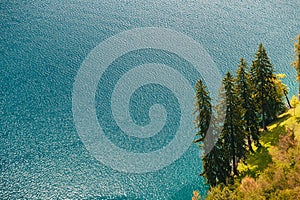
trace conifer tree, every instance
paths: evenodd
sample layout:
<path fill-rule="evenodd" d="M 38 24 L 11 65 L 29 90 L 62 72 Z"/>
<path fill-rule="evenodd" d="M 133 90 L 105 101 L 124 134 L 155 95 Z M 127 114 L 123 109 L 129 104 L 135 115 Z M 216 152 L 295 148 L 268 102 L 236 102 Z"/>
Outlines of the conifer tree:
<path fill-rule="evenodd" d="M 272 85 L 273 83 L 273 90 L 270 91 L 271 97 L 272 97 L 272 101 L 268 103 L 269 108 L 271 112 L 269 112 L 269 119 L 273 120 L 276 118 L 277 114 L 284 112 L 285 108 L 283 99 L 285 95 L 288 91 L 287 92 L 287 87 L 284 85 L 280 79 L 284 77 L 284 74 L 273 74 Z M 287 101 L 289 104 L 288 98 Z"/>
<path fill-rule="evenodd" d="M 251 88 L 250 79 L 248 72 L 248 69 L 246 61 L 242 57 L 238 66 L 236 82 L 236 91 L 238 98 L 239 103 L 242 107 L 241 110 L 243 126 L 245 132 L 247 136 L 248 147 L 251 152 L 254 152 L 252 146 L 252 140 L 254 140 L 256 146 L 260 145 L 259 144 L 259 118 L 256 104 L 255 103 L 252 99 L 253 95 L 253 89 Z"/>
<path fill-rule="evenodd" d="M 270 61 L 265 49 L 262 44 L 260 44 L 257 53 L 256 51 L 255 59 L 252 64 L 250 71 L 251 82 L 254 90 L 254 94 L 253 96 L 255 101 L 259 107 L 261 116 L 262 126 L 263 130 L 267 130 L 266 125 L 267 121 L 271 121 L 275 118 L 279 111 L 280 106 L 277 106 L 282 103 L 282 99 L 275 95 L 279 94 L 278 93 L 274 83 L 274 78 L 275 78 L 273 66 Z"/>
<path fill-rule="evenodd" d="M 288 88 L 286 84 L 283 84 L 282 80 L 280 79 L 286 78 L 286 75 L 284 74 L 276 74 L 276 79 L 275 77 L 274 82 L 276 86 L 278 93 L 280 93 L 279 97 L 280 96 L 285 96 L 287 102 L 290 109 L 292 107 L 289 100 L 287 95 L 288 93 Z"/>
<path fill-rule="evenodd" d="M 204 151 L 202 158 L 203 167 L 203 171 L 200 175 L 204 177 L 208 185 L 215 186 L 219 183 L 226 183 L 227 179 L 231 174 L 229 162 L 225 158 L 225 153 L 223 149 L 221 140 L 218 140 L 218 134 L 220 123 L 217 114 L 213 115 L 211 103 L 211 99 L 207 90 L 202 80 L 198 80 L 195 87 L 196 91 L 195 100 L 196 98 L 195 107 L 196 119 L 195 121 L 198 132 L 196 133 L 197 139 L 194 140 L 194 143 L 197 143 Z M 217 108 L 221 109 L 223 108 L 220 103 Z M 212 127 L 209 131 L 210 125 Z M 205 143 L 203 142 L 205 138 Z"/>
<path fill-rule="evenodd" d="M 300 99 L 300 34 L 296 37 L 297 39 L 297 40 L 294 45 L 294 59 L 293 66 L 294 66 L 297 73 L 296 80 L 297 80 L 299 84 L 298 95 L 299 101 Z"/>
<path fill-rule="evenodd" d="M 231 170 L 230 161 L 228 153 L 223 150 L 223 144 L 222 140 L 218 139 L 217 143 L 214 146 L 211 151 L 202 158 L 203 166 L 203 171 L 200 175 L 204 177 L 206 179 L 206 183 L 213 187 L 220 183 L 222 183 L 226 184 L 228 181 L 228 179 L 231 175 Z"/>
<path fill-rule="evenodd" d="M 194 123 L 196 124 L 196 128 L 198 131 L 195 136 L 198 136 L 198 138 L 194 140 L 194 143 L 198 143 L 203 142 L 204 139 L 209 128 L 210 121 L 212 112 L 211 99 L 205 85 L 203 83 L 201 79 L 199 79 L 196 84 L 195 88 L 196 90 L 196 94 L 195 98 L 196 100 L 195 105 L 195 109 L 194 114 L 196 114 L 196 119 Z"/>
<path fill-rule="evenodd" d="M 242 114 L 241 113 L 241 108 L 239 104 L 237 95 L 234 89 L 234 79 L 228 71 L 223 81 L 225 89 L 226 99 L 226 114 L 223 128 L 221 138 L 223 142 L 223 150 L 226 154 L 228 159 L 229 164 L 231 164 L 231 168 L 234 175 L 238 175 L 237 166 L 238 161 L 245 156 L 245 135 L 241 118 Z"/>

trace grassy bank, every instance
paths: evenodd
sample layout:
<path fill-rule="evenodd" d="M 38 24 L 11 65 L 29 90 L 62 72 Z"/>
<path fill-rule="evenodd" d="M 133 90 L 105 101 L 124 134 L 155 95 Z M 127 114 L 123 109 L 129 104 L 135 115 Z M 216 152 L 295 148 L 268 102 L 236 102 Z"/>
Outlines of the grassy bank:
<path fill-rule="evenodd" d="M 254 153 L 249 153 L 245 161 L 240 161 L 238 168 L 239 172 L 239 176 L 235 177 L 235 184 L 226 186 L 220 185 L 210 190 L 207 199 L 211 199 L 215 200 L 220 199 L 288 199 L 300 199 L 300 141 L 300 115 L 300 104 L 295 109 L 291 109 L 279 116 L 277 120 L 268 126 L 268 131 L 262 132 L 260 137 L 261 147 L 253 147 L 255 151 Z"/>
<path fill-rule="evenodd" d="M 263 131 L 260 138 L 260 142 L 262 146 L 259 148 L 253 146 L 255 152 L 248 155 L 246 160 L 246 164 L 240 163 L 238 168 L 241 174 L 240 179 L 246 176 L 251 176 L 249 177 L 257 178 L 268 166 L 268 165 L 272 163 L 272 155 L 278 153 L 279 149 L 278 148 L 278 143 L 281 135 L 285 135 L 289 132 L 293 131 L 297 140 L 300 141 L 300 106 L 298 106 L 294 109 L 291 109 L 287 112 L 279 116 L 277 120 L 268 126 L 268 131 Z M 295 115 L 293 114 L 295 110 Z"/>

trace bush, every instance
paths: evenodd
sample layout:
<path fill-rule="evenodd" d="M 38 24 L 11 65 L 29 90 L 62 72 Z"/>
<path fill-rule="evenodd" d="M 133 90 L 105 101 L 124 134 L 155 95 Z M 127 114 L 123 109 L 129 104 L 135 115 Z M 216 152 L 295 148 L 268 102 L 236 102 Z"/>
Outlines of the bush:
<path fill-rule="evenodd" d="M 289 200 L 300 199 L 300 147 L 297 143 L 293 130 L 287 128 L 287 133 L 282 133 L 279 138 L 278 146 L 273 148 L 271 155 L 272 155 L 272 162 L 256 180 L 254 178 L 248 177 L 243 178 L 240 183 L 238 182 L 233 185 L 220 185 L 210 189 L 207 199 L 210 200 L 230 200 L 238 199 L 253 200 L 263 200 L 267 199 L 274 200 Z"/>

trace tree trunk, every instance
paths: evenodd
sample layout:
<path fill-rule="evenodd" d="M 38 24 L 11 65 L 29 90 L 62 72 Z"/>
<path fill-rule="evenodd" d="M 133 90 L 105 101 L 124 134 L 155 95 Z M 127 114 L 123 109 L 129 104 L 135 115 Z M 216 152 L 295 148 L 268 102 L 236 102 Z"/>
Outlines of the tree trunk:
<path fill-rule="evenodd" d="M 234 175 L 238 175 L 238 173 L 236 163 L 236 157 L 235 146 L 234 133 L 234 129 L 232 119 L 232 115 L 231 117 L 231 147 L 232 153 L 233 171 Z"/>
<path fill-rule="evenodd" d="M 300 102 L 300 79 L 299 81 L 299 85 L 298 98 Z M 299 59 L 300 59 L 300 58 L 299 57 Z M 300 63 L 300 60 L 299 61 Z"/>
<path fill-rule="evenodd" d="M 293 108 L 292 107 L 286 93 L 284 91 L 284 94 L 286 98 L 287 102 L 289 106 L 289 108 Z"/>
<path fill-rule="evenodd" d="M 254 153 L 254 151 L 252 147 L 252 144 L 251 139 L 249 134 L 247 137 L 247 138 L 249 150 L 253 153 Z"/>
<path fill-rule="evenodd" d="M 262 126 L 263 130 L 267 130 L 267 129 L 265 121 L 265 113 L 263 103 L 261 107 L 262 111 Z"/>
<path fill-rule="evenodd" d="M 263 130 L 267 130 L 266 124 L 265 121 L 265 114 L 264 99 L 264 83 L 263 79 L 260 80 L 262 80 L 261 95 L 261 103 L 262 119 L 262 126 Z"/>

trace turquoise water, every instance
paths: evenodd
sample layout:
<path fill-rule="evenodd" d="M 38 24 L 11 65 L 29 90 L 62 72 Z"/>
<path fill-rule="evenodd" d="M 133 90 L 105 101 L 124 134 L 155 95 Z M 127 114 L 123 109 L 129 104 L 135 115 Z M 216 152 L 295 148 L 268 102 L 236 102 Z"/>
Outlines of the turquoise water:
<path fill-rule="evenodd" d="M 104 165 L 92 156 L 83 143 L 75 127 L 72 110 L 72 94 L 74 81 L 81 64 L 92 49 L 103 41 L 120 32 L 142 27 L 163 27 L 183 33 L 200 43 L 209 54 L 222 74 L 229 70 L 234 71 L 240 57 L 244 56 L 250 64 L 259 42 L 263 42 L 278 73 L 287 73 L 287 78 L 283 81 L 290 86 L 290 95 L 297 92 L 297 85 L 294 80 L 295 72 L 291 66 L 293 47 L 293 37 L 300 32 L 300 4 L 298 0 L 270 1 L 258 1 L 254 3 L 249 0 L 223 1 L 209 1 L 205 0 L 193 1 L 131 1 L 127 0 L 117 1 L 83 1 L 75 0 L 66 2 L 56 1 L 27 1 L 1 1 L 0 6 L 1 12 L 0 106 L 1 159 L 0 199 L 33 198 L 67 198 L 76 199 L 80 198 L 117 199 L 190 199 L 192 190 L 198 189 L 204 194 L 206 190 L 202 180 L 198 175 L 201 170 L 198 147 L 192 145 L 184 155 L 169 166 L 157 171 L 138 174 L 120 172 Z M 175 98 L 166 99 L 171 95 L 169 90 L 158 85 L 146 85 L 133 94 L 130 110 L 135 123 L 142 125 L 149 123 L 149 119 L 142 112 L 156 102 L 165 105 L 166 112 L 180 113 Z M 171 114 L 166 117 L 168 123 L 154 141 L 143 139 L 136 141 L 122 134 L 124 141 L 112 134 L 105 135 L 114 143 L 129 151 L 138 152 L 149 152 L 160 148 L 174 138 L 174 131 L 178 126 L 178 116 Z M 127 58 L 116 60 L 111 67 L 119 68 L 118 73 L 122 74 L 122 67 L 152 62 L 165 62 L 170 65 L 190 66 L 185 61 L 163 51 L 143 50 L 139 52 L 132 52 Z M 106 77 L 100 81 L 95 101 L 101 102 L 101 98 L 107 105 L 97 104 L 97 116 L 100 124 L 109 132 L 124 133 L 115 129 L 114 121 L 102 120 L 111 117 L 103 110 L 109 107 L 108 96 L 110 87 L 103 87 L 102 83 L 113 77 L 111 81 L 119 75 L 107 70 Z M 154 97 L 150 102 L 143 102 L 142 94 L 153 93 Z M 132 56 L 140 56 L 141 62 L 130 61 Z M 141 102 L 146 108 L 139 110 L 137 102 Z M 168 57 L 169 62 L 159 58 L 164 56 Z M 190 77 L 191 82 L 195 79 Z"/>

